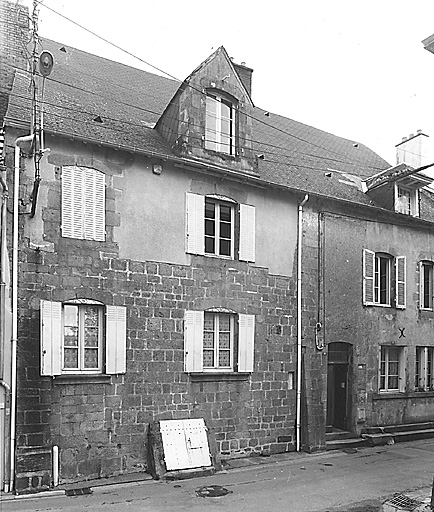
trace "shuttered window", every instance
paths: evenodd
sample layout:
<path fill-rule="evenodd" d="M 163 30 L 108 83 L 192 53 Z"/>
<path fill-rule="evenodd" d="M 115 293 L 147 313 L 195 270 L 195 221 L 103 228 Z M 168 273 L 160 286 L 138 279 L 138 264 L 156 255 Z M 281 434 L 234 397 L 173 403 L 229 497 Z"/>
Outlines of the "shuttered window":
<path fill-rule="evenodd" d="M 434 294 L 433 281 L 433 262 L 427 261 L 425 262 L 421 262 L 419 266 L 420 289 L 419 308 L 425 310 L 433 310 L 433 298 Z"/>
<path fill-rule="evenodd" d="M 71 166 L 66 166 L 62 168 L 62 201 L 61 205 L 62 225 L 62 237 L 100 241 L 105 241 L 105 174 L 97 170 L 85 167 Z"/>
<path fill-rule="evenodd" d="M 53 376 L 64 374 L 120 374 L 126 372 L 126 307 L 105 306 L 83 299 L 78 299 L 69 303 L 41 301 L 41 374 Z M 107 317 L 104 325 L 105 316 Z M 104 331 L 106 335 L 104 340 Z"/>
<path fill-rule="evenodd" d="M 405 392 L 405 367 L 404 365 L 405 355 L 404 351 L 405 347 L 389 346 L 381 346 L 380 349 L 379 385 L 379 392 Z"/>
<path fill-rule="evenodd" d="M 393 297 L 395 300 L 395 307 L 401 309 L 406 307 L 406 256 L 399 256 L 394 259 L 392 256 L 382 253 L 376 253 L 367 249 L 363 249 L 363 305 L 391 306 Z M 392 274 L 393 262 L 395 266 L 395 270 Z M 396 292 L 392 296 L 392 290 Z"/>
<path fill-rule="evenodd" d="M 255 206 L 241 204 L 237 206 L 235 202 L 229 199 L 226 200 L 220 196 L 204 196 L 187 192 L 186 198 L 187 218 L 187 252 L 192 254 L 205 255 L 235 259 L 251 262 L 255 262 Z M 236 248 L 236 240 L 240 241 Z"/>
<path fill-rule="evenodd" d="M 185 364 L 185 371 L 190 373 L 211 371 L 226 372 L 252 372 L 254 359 L 254 342 L 255 320 L 254 315 L 237 315 L 233 313 L 221 310 L 210 310 L 208 311 L 186 311 L 185 316 L 184 350 Z"/>

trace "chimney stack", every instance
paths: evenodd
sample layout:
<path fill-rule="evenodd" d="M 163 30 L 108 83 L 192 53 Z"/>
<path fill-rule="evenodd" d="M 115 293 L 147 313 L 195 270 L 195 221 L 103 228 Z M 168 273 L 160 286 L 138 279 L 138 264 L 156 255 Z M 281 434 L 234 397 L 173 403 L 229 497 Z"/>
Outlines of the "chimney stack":
<path fill-rule="evenodd" d="M 427 152 L 427 143 L 428 136 L 423 133 L 422 130 L 417 130 L 416 135 L 412 134 L 408 137 L 403 137 L 403 141 L 396 145 L 397 151 L 397 164 L 404 163 L 415 169 L 419 168 L 428 163 L 427 160 L 428 157 Z"/>
<path fill-rule="evenodd" d="M 248 92 L 250 97 L 251 97 L 252 91 L 252 77 L 253 69 L 247 67 L 245 61 L 240 64 L 236 64 L 236 63 L 232 61 L 232 63 L 235 69 L 239 76 L 241 81 Z"/>

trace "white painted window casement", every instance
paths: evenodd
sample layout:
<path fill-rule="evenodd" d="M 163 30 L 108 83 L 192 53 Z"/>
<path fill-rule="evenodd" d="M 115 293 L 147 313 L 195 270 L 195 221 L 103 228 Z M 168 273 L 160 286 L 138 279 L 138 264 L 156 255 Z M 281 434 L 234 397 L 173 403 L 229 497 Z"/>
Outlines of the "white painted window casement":
<path fill-rule="evenodd" d="M 406 256 L 399 256 L 395 258 L 387 254 L 381 253 L 376 253 L 367 249 L 363 249 L 363 304 L 374 306 L 391 306 L 392 300 L 392 292 L 394 287 L 395 293 L 395 307 L 399 309 L 406 309 Z M 392 273 L 393 263 L 395 272 L 392 280 Z"/>
<path fill-rule="evenodd" d="M 63 303 L 41 300 L 41 375 L 55 376 L 64 374 L 66 375 L 117 374 L 126 373 L 126 307 L 105 306 L 98 302 L 84 299 L 76 299 L 71 301 Z"/>
<path fill-rule="evenodd" d="M 238 204 L 231 199 L 221 196 L 205 196 L 187 192 L 186 197 L 187 252 L 192 254 L 205 255 L 251 262 L 255 261 L 256 242 L 255 237 L 255 207 L 250 205 Z"/>
<path fill-rule="evenodd" d="M 405 392 L 405 352 L 404 347 L 394 346 L 380 346 L 380 353 L 379 384 L 379 392 Z"/>
<path fill-rule="evenodd" d="M 434 263 L 430 261 L 422 261 L 419 265 L 420 290 L 419 309 L 424 310 L 433 311 L 433 298 L 434 294 L 433 281 L 433 269 Z"/>
<path fill-rule="evenodd" d="M 255 319 L 254 315 L 236 314 L 220 308 L 204 311 L 186 311 L 185 316 L 184 350 L 185 364 L 185 371 L 189 373 L 202 372 L 249 372 L 253 372 Z"/>
<path fill-rule="evenodd" d="M 105 241 L 105 174 L 95 169 L 85 167 L 73 166 L 65 166 L 62 168 L 61 189 L 61 229 L 63 237 L 88 240 Z"/>
<path fill-rule="evenodd" d="M 395 212 L 402 213 L 408 215 L 415 216 L 419 216 L 419 189 L 410 188 L 406 188 L 395 184 Z"/>
<path fill-rule="evenodd" d="M 429 391 L 434 390 L 434 347 L 416 347 L 416 356 L 415 379 L 415 391 Z"/>
<path fill-rule="evenodd" d="M 209 93 L 206 97 L 205 141 L 205 149 L 227 154 L 230 155 L 235 155 L 236 139 L 236 110 L 234 104 L 229 100 L 215 93 Z"/>

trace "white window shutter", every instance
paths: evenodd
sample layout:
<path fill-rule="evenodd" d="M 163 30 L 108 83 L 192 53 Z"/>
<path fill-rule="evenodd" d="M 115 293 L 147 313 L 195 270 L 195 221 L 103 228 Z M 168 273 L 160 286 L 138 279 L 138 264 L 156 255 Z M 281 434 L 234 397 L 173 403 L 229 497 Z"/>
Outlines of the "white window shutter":
<path fill-rule="evenodd" d="M 126 372 L 126 307 L 120 306 L 106 306 L 106 374 L 121 374 Z"/>
<path fill-rule="evenodd" d="M 80 177 L 76 167 L 62 167 L 61 199 L 62 237 L 76 238 L 82 223 L 81 214 L 81 200 L 82 194 Z"/>
<path fill-rule="evenodd" d="M 238 372 L 252 372 L 254 368 L 254 346 L 255 324 L 255 315 L 239 314 L 239 329 L 238 352 Z"/>
<path fill-rule="evenodd" d="M 363 305 L 374 305 L 374 289 L 375 267 L 375 253 L 367 249 L 363 249 Z"/>
<path fill-rule="evenodd" d="M 105 174 L 94 169 L 86 168 L 81 168 L 84 178 L 83 211 L 84 209 L 84 238 L 90 240 L 105 241 Z"/>
<path fill-rule="evenodd" d="M 396 302 L 395 304 L 396 308 L 405 309 L 406 307 L 406 256 L 400 256 L 396 258 L 396 294 Z"/>
<path fill-rule="evenodd" d="M 239 259 L 243 261 L 254 262 L 255 260 L 255 207 L 250 205 L 240 204 L 240 236 Z"/>
<path fill-rule="evenodd" d="M 190 193 L 186 193 L 187 235 L 187 252 L 189 253 L 202 255 L 204 254 L 205 234 L 205 197 L 201 195 Z"/>
<path fill-rule="evenodd" d="M 41 300 L 40 306 L 41 328 L 40 336 L 41 342 L 41 375 L 46 376 L 53 376 L 61 374 L 62 362 L 62 306 L 60 302 L 54 302 Z"/>
<path fill-rule="evenodd" d="M 203 338 L 204 316 L 204 311 L 186 311 L 185 314 L 184 350 L 184 368 L 185 372 L 203 372 Z"/>

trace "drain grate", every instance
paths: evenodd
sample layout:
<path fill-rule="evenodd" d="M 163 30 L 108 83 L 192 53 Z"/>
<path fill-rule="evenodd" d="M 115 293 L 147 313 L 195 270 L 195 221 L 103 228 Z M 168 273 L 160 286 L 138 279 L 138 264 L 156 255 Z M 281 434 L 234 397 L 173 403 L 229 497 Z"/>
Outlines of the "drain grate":
<path fill-rule="evenodd" d="M 401 510 L 412 512 L 421 504 L 416 500 L 412 499 L 402 494 L 398 494 L 386 502 L 387 503 L 394 506 L 399 508 Z"/>
<path fill-rule="evenodd" d="M 221 497 L 226 495 L 230 493 L 232 493 L 233 492 L 221 486 L 217 485 L 210 485 L 212 486 L 208 486 L 202 487 L 196 490 L 196 495 L 199 497 Z"/>
<path fill-rule="evenodd" d="M 92 491 L 90 487 L 83 487 L 85 488 L 81 488 L 69 489 L 65 491 L 67 497 L 68 496 L 75 496 L 88 495 L 92 493 Z"/>

